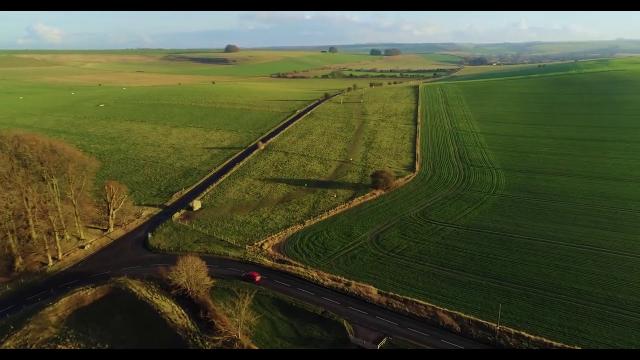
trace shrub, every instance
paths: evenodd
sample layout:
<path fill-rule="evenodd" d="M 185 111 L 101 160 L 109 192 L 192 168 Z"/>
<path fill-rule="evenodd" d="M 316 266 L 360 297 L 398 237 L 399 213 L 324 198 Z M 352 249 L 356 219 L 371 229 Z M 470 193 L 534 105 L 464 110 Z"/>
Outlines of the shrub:
<path fill-rule="evenodd" d="M 224 52 L 229 53 L 235 52 L 239 52 L 240 50 L 238 46 L 233 44 L 226 45 Z"/>
<path fill-rule="evenodd" d="M 402 54 L 400 50 L 396 48 L 391 48 L 393 49 L 385 49 L 384 54 L 386 56 L 394 56 Z"/>
<path fill-rule="evenodd" d="M 388 190 L 392 188 L 395 183 L 395 175 L 390 172 L 391 171 L 385 170 L 377 170 L 371 174 L 371 178 L 372 182 L 371 185 L 373 189 L 380 190 Z"/>

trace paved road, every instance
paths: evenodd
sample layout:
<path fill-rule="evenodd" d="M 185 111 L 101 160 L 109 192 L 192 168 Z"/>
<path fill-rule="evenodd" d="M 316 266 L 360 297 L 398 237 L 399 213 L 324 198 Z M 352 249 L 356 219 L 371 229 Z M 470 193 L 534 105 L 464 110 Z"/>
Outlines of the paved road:
<path fill-rule="evenodd" d="M 255 144 L 239 153 L 223 166 L 172 204 L 162 210 L 144 223 L 107 246 L 79 263 L 42 281 L 36 285 L 16 291 L 8 297 L 0 299 L 0 319 L 45 301 L 52 301 L 54 297 L 76 287 L 103 281 L 111 277 L 125 275 L 137 276 L 158 275 L 158 270 L 175 263 L 177 255 L 153 253 L 145 247 L 145 239 L 148 233 L 152 231 L 178 211 L 184 208 L 210 186 L 214 184 L 230 172 L 243 160 L 259 149 Z M 203 256 L 213 276 L 221 278 L 240 278 L 242 273 L 249 271 L 259 271 L 263 276 L 262 286 L 335 313 L 352 323 L 376 330 L 388 336 L 408 339 L 427 348 L 486 348 L 487 346 L 425 323 L 419 320 L 318 285 L 306 280 L 287 273 L 258 265 L 212 256 Z M 299 112 L 263 137 L 261 141 L 265 144 L 323 102 L 319 100 Z"/>

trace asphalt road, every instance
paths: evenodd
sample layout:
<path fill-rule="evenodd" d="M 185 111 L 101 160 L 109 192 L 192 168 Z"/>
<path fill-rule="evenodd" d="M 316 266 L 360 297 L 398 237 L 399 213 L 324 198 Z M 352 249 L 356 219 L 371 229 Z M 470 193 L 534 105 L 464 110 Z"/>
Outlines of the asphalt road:
<path fill-rule="evenodd" d="M 155 253 L 145 248 L 145 237 L 162 223 L 170 219 L 173 214 L 184 208 L 210 186 L 214 184 L 234 169 L 239 163 L 259 149 L 255 143 L 239 153 L 218 170 L 170 205 L 133 230 L 84 260 L 29 287 L 15 291 L 9 296 L 0 299 L 0 318 L 4 318 L 45 301 L 52 301 L 56 296 L 67 292 L 71 289 L 105 280 L 109 278 L 123 275 L 138 276 L 158 275 L 158 269 L 175 264 L 177 255 Z M 208 265 L 213 276 L 221 278 L 240 278 L 243 273 L 249 271 L 259 271 L 263 276 L 261 286 L 330 311 L 352 323 L 375 330 L 393 338 L 404 338 L 428 348 L 462 349 L 467 348 L 487 348 L 488 346 L 460 336 L 412 317 L 403 315 L 388 309 L 316 284 L 287 273 L 258 265 L 212 256 L 202 256 Z M 264 136 L 261 140 L 265 144 L 326 100 L 319 100 L 299 112 Z"/>

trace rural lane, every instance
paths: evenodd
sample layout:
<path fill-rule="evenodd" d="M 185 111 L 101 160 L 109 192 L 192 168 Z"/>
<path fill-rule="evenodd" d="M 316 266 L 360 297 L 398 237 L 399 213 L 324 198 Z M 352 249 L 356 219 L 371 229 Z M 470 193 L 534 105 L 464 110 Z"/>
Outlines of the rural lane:
<path fill-rule="evenodd" d="M 124 275 L 139 276 L 158 276 L 160 269 L 174 264 L 178 255 L 151 252 L 145 245 L 147 235 L 182 209 L 186 208 L 188 204 L 235 169 L 241 162 L 260 149 L 256 142 L 233 157 L 222 166 L 161 211 L 129 232 L 97 252 L 89 256 L 82 261 L 31 286 L 14 291 L 10 295 L 0 298 L 0 318 L 4 318 L 45 301 L 51 301 L 54 297 L 77 287 L 104 281 L 111 277 Z M 375 330 L 388 336 L 406 339 L 429 348 L 459 349 L 464 348 L 487 348 L 488 346 L 466 338 L 420 320 L 319 285 L 288 273 L 263 266 L 215 256 L 202 256 L 208 265 L 211 273 L 218 278 L 240 278 L 243 273 L 249 271 L 259 271 L 263 276 L 262 286 L 307 303 L 312 304 L 334 313 L 352 323 Z M 298 112 L 258 140 L 265 144 L 299 120 L 326 100 L 321 98 Z"/>

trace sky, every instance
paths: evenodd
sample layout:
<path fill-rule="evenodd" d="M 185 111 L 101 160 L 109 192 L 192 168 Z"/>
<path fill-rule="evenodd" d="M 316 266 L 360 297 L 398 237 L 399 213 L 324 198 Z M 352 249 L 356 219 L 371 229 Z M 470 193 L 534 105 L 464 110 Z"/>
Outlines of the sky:
<path fill-rule="evenodd" d="M 389 12 L 209 12 L 131 12 L 18 12 L 0 12 L 0 49 L 107 49 L 130 48 L 218 48 L 230 43 L 245 47 L 338 45 L 362 43 L 424 43 L 443 42 L 476 43 L 543 41 L 570 41 L 628 39 L 640 39 L 640 12 Z"/>

